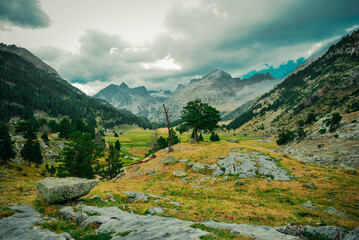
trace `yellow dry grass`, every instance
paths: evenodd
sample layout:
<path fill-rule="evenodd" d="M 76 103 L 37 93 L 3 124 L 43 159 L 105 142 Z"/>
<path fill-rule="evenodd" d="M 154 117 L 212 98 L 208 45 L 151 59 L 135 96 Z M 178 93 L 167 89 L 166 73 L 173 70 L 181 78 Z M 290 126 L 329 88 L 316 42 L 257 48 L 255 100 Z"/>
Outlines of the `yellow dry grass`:
<path fill-rule="evenodd" d="M 158 206 L 169 209 L 162 216 L 171 216 L 185 220 L 200 221 L 211 220 L 238 223 L 277 226 L 292 223 L 298 224 L 323 225 L 334 225 L 352 229 L 359 226 L 359 211 L 357 205 L 359 201 L 359 180 L 358 175 L 351 175 L 342 172 L 337 169 L 324 168 L 312 165 L 307 165 L 281 153 L 272 151 L 277 147 L 274 143 L 267 143 L 255 140 L 249 140 L 238 143 L 230 143 L 226 141 L 216 142 L 205 142 L 197 144 L 182 143 L 175 146 L 175 151 L 169 154 L 164 150 L 157 152 L 155 158 L 140 165 L 139 170 L 134 166 L 129 167 L 125 176 L 119 182 L 103 181 L 90 192 L 89 196 L 100 195 L 105 197 L 107 192 L 113 194 L 120 203 L 126 205 L 126 209 L 132 207 L 136 213 L 145 214 L 149 207 Z M 266 182 L 266 178 L 241 179 L 236 176 L 229 176 L 226 181 L 224 176 L 218 177 L 216 182 L 193 183 L 193 181 L 212 176 L 209 170 L 202 174 L 193 172 L 185 163 L 180 162 L 173 165 L 165 165 L 159 161 L 170 155 L 182 159 L 190 159 L 191 161 L 210 164 L 216 162 L 220 156 L 227 156 L 233 148 L 245 151 L 257 151 L 264 154 L 268 154 L 277 159 L 279 164 L 294 176 L 302 175 L 291 181 L 274 181 Z M 0 205 L 3 209 L 10 203 L 26 203 L 31 205 L 36 198 L 36 182 L 42 177 L 34 167 L 21 166 L 22 171 L 16 171 L 17 164 L 10 163 L 10 167 L 6 168 L 9 176 L 25 180 L 16 180 L 2 177 L 0 192 Z M 183 203 L 179 206 L 173 206 L 167 201 L 162 199 L 154 205 L 153 201 L 145 202 L 127 202 L 124 191 L 131 191 L 148 193 L 169 198 L 174 201 Z M 329 207 L 333 207 L 346 214 L 351 218 L 338 217 L 322 212 Z M 178 169 L 186 172 L 189 183 L 185 184 L 181 183 L 179 178 L 172 175 L 173 171 Z M 307 210 L 300 207 L 304 202 L 310 200 L 318 206 L 319 210 Z M 313 182 L 317 187 L 316 191 L 309 189 L 305 186 L 308 182 Z M 244 183 L 244 186 L 235 186 L 234 182 L 240 179 Z M 148 170 L 155 170 L 155 175 L 147 174 Z M 205 188 L 193 188 L 192 185 L 199 185 Z M 31 195 L 24 196 L 25 192 Z M 22 175 L 27 172 L 27 176 Z"/>

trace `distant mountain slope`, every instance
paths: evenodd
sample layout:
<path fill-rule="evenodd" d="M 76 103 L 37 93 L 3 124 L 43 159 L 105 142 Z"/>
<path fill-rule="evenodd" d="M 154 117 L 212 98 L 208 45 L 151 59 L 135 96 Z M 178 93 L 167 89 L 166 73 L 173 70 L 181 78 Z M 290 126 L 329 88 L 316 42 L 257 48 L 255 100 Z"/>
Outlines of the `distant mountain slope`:
<path fill-rule="evenodd" d="M 305 120 L 309 112 L 313 112 L 320 116 L 334 112 L 346 113 L 359 111 L 359 30 L 345 37 L 338 43 L 330 47 L 326 53 L 308 66 L 291 75 L 273 89 L 259 98 L 250 109 L 241 114 L 238 118 L 227 126 L 234 129 L 241 127 L 242 131 L 256 131 L 264 130 L 263 133 L 267 134 L 276 133 L 278 128 L 289 128 L 295 125 L 298 120 Z"/>
<path fill-rule="evenodd" d="M 170 98 L 165 103 L 170 109 L 174 119 L 179 119 L 181 115 L 181 111 L 188 101 L 190 101 L 199 98 L 203 101 L 215 107 L 224 115 L 234 110 L 244 103 L 268 91 L 281 81 L 280 79 L 275 79 L 270 73 L 262 74 L 256 74 L 247 79 L 234 78 L 229 74 L 221 70 L 215 70 L 199 79 L 194 79 L 186 86 L 180 84 Z M 156 115 L 149 116 L 151 120 L 159 119 L 163 119 L 162 111 L 158 111 Z"/>
<path fill-rule="evenodd" d="M 171 95 L 171 91 L 154 91 L 148 92 L 146 88 L 142 86 L 143 87 L 129 88 L 124 82 L 120 85 L 116 85 L 112 84 L 103 89 L 93 96 L 94 97 L 103 99 L 107 101 L 115 107 L 121 109 L 125 109 L 139 116 L 148 117 L 152 112 L 156 111 L 165 100 Z"/>
<path fill-rule="evenodd" d="M 42 61 L 37 57 L 31 53 L 31 52 L 24 48 L 18 47 L 15 45 L 8 45 L 1 43 L 0 44 L 0 50 L 1 50 L 13 53 L 32 63 L 36 67 L 45 71 L 50 74 L 52 74 L 58 77 L 60 77 L 55 69 L 53 69 L 53 68 Z"/>
<path fill-rule="evenodd" d="M 119 111 L 105 101 L 92 98 L 86 95 L 53 72 L 43 69 L 51 69 L 43 62 L 41 68 L 36 67 L 33 63 L 28 61 L 14 53 L 0 50 L 0 101 L 1 121 L 8 121 L 11 117 L 30 118 L 35 110 L 45 112 L 51 116 L 68 116 L 71 118 L 81 118 L 86 119 L 100 117 L 101 121 L 114 124 L 136 124 L 140 126 L 148 127 L 152 124 L 146 119 L 138 117 L 127 111 Z"/>

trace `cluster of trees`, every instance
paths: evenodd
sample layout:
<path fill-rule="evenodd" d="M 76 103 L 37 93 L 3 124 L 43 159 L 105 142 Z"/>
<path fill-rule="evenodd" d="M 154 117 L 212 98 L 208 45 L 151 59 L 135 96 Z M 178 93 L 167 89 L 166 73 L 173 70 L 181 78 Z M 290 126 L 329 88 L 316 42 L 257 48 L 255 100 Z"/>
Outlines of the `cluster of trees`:
<path fill-rule="evenodd" d="M 115 144 L 109 144 L 109 153 L 105 160 L 106 164 L 99 164 L 99 158 L 104 156 L 104 148 L 101 147 L 93 141 L 90 134 L 77 131 L 69 134 L 69 140 L 58 158 L 59 166 L 57 176 L 62 177 L 73 176 L 85 178 L 94 178 L 94 176 L 98 174 L 106 177 L 113 178 L 122 171 L 123 162 L 120 159 L 120 153 Z M 118 147 L 119 141 L 117 147 Z"/>

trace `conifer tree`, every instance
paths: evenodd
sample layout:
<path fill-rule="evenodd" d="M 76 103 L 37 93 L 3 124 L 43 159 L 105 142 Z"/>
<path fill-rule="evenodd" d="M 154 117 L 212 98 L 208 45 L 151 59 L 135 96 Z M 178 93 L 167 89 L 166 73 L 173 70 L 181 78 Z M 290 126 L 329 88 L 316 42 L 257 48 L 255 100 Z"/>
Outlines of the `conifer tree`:
<path fill-rule="evenodd" d="M 0 123 L 0 164 L 5 164 L 12 158 L 16 156 L 16 154 L 14 150 L 13 150 L 11 138 L 9 134 L 9 130 L 7 126 L 4 124 Z"/>
<path fill-rule="evenodd" d="M 116 140 L 115 145 L 115 149 L 117 149 L 117 151 L 120 151 L 121 147 L 121 145 L 119 141 L 120 140 Z"/>
<path fill-rule="evenodd" d="M 111 179 L 117 176 L 122 170 L 121 170 L 123 165 L 122 161 L 120 159 L 120 155 L 118 151 L 114 145 L 112 144 L 110 144 L 109 149 L 109 154 L 106 159 L 107 166 L 106 167 L 104 173 L 106 174 L 104 175 L 108 177 Z"/>
<path fill-rule="evenodd" d="M 38 165 L 43 163 L 43 158 L 41 150 L 39 141 L 35 141 L 37 142 L 33 143 L 32 158 L 32 163 L 33 161 L 36 165 L 36 167 L 38 167 L 40 166 Z"/>
<path fill-rule="evenodd" d="M 218 127 L 218 123 L 220 119 L 220 114 L 218 110 L 211 106 L 207 103 L 202 103 L 200 98 L 195 100 L 188 102 L 186 106 L 183 108 L 181 117 L 184 121 L 184 124 L 189 127 L 194 129 L 194 138 L 198 143 L 198 130 L 205 130 L 212 131 Z"/>

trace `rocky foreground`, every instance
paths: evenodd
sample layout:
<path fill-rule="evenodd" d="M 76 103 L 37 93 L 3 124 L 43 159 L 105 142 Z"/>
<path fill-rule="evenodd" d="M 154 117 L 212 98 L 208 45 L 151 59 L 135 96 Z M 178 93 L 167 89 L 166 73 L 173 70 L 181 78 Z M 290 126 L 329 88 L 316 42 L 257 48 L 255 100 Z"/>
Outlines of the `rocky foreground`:
<path fill-rule="evenodd" d="M 83 205 L 79 205 L 75 207 L 62 207 L 60 210 L 61 217 L 71 221 L 77 221 L 82 229 L 93 223 L 99 225 L 96 233 L 112 233 L 111 238 L 113 240 L 126 239 L 139 240 L 150 239 L 198 239 L 200 237 L 211 233 L 193 227 L 194 222 L 182 220 L 170 217 L 162 217 L 154 215 L 139 215 L 123 211 L 117 207 L 105 207 L 101 208 L 97 207 Z M 274 227 L 208 221 L 200 223 L 206 226 L 218 229 L 230 229 L 232 234 L 236 234 L 250 237 L 260 240 L 269 240 L 278 239 L 285 240 L 306 239 L 305 236 L 324 236 L 330 239 L 354 240 L 359 238 L 359 227 L 349 232 L 342 227 L 330 226 L 317 227 L 305 226 L 288 226 Z M 48 230 L 40 228 L 37 224 L 47 221 L 57 221 L 57 219 L 44 217 L 33 208 L 27 205 L 15 205 L 10 208 L 18 212 L 11 216 L 0 220 L 0 239 L 67 240 L 73 239 L 70 234 L 66 233 L 58 234 Z"/>

